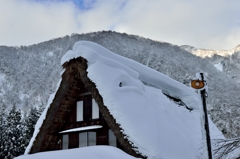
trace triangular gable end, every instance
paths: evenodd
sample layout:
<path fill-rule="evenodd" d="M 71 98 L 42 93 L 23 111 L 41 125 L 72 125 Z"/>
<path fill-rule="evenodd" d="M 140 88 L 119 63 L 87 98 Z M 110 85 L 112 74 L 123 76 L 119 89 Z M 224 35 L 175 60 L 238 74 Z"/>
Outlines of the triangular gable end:
<path fill-rule="evenodd" d="M 109 134 L 108 129 L 110 128 L 114 133 L 117 138 L 118 142 L 118 147 L 120 147 L 126 152 L 136 157 L 144 157 L 138 152 L 134 151 L 135 148 L 130 143 L 122 132 L 121 129 L 114 118 L 109 112 L 106 106 L 104 106 L 102 97 L 97 89 L 95 84 L 87 77 L 87 60 L 81 57 L 79 57 L 63 64 L 65 71 L 62 76 L 62 81 L 53 101 L 49 107 L 45 118 L 32 146 L 30 150 L 30 154 L 39 152 L 57 150 L 64 149 L 63 145 L 64 139 L 67 133 L 71 132 L 71 136 L 68 137 L 68 140 L 74 140 L 69 142 L 73 142 L 69 144 L 69 148 L 74 148 L 80 146 L 81 135 L 92 135 L 90 134 L 86 134 L 87 130 L 92 129 L 99 129 L 94 131 L 98 133 L 98 136 L 96 137 L 97 143 L 95 144 L 102 144 L 109 145 L 110 143 L 106 138 L 105 134 Z M 76 114 L 77 109 L 77 103 L 79 100 L 88 103 L 96 102 L 99 108 L 100 112 L 98 120 L 93 120 L 91 115 L 84 114 L 78 118 Z M 82 106 L 88 109 L 87 113 L 91 112 L 93 108 Z M 84 122 L 79 122 L 76 120 L 81 120 L 84 119 Z M 79 131 L 84 132 L 80 135 Z M 91 99 L 94 98 L 94 101 Z"/>

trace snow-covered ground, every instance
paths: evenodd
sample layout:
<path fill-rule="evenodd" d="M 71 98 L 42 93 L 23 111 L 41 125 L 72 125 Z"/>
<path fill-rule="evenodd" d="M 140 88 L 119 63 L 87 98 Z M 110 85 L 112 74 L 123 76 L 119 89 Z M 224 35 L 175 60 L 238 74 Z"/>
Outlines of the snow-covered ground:
<path fill-rule="evenodd" d="M 78 148 L 72 149 L 55 151 L 39 153 L 34 154 L 30 155 L 24 155 L 14 158 L 17 159 L 137 159 L 127 154 L 121 150 L 117 148 L 110 146 L 90 146 L 88 147 Z"/>
<path fill-rule="evenodd" d="M 221 62 L 215 64 L 214 65 L 218 70 L 222 72 L 223 70 L 223 64 L 222 66 Z"/>
<path fill-rule="evenodd" d="M 68 51 L 61 60 L 61 64 L 74 58 L 83 57 L 88 60 L 88 77 L 95 83 L 100 94 L 103 98 L 104 105 L 107 107 L 122 129 L 122 131 L 137 150 L 150 159 L 193 159 L 201 156 L 203 152 L 200 115 L 200 100 L 198 95 L 190 88 L 174 80 L 163 74 L 153 70 L 132 60 L 120 56 L 115 54 L 95 43 L 84 41 L 80 41 L 73 46 L 73 50 Z M 46 112 L 54 96 L 51 96 L 49 100 L 48 105 L 37 123 L 33 137 L 25 153 L 27 154 L 38 132 L 42 122 L 45 118 Z M 184 107 L 178 105 L 165 96 L 163 92 L 173 97 L 179 98 L 189 107 L 194 109 L 191 112 Z M 210 128 L 212 138 L 223 138 L 221 133 L 211 121 Z M 148 84 L 155 87 L 144 85 L 143 82 Z M 57 151 L 62 153 L 65 151 Z"/>

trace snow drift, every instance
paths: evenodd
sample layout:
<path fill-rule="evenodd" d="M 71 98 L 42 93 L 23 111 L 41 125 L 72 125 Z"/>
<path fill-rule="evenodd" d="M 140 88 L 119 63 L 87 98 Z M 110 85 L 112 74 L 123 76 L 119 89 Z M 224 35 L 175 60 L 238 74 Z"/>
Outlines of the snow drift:
<path fill-rule="evenodd" d="M 86 147 L 73 149 L 65 150 L 54 151 L 38 153 L 30 155 L 23 155 L 16 158 L 14 159 L 137 159 L 127 154 L 121 150 L 114 147 L 108 146 L 89 146 L 91 147 Z"/>

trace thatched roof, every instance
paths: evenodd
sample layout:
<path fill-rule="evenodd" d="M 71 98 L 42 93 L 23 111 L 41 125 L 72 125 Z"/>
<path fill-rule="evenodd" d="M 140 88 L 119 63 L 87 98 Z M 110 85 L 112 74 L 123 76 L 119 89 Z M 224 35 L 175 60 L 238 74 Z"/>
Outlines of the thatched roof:
<path fill-rule="evenodd" d="M 144 157 L 138 152 L 136 152 L 134 151 L 130 141 L 126 138 L 124 134 L 122 134 L 121 129 L 117 123 L 116 122 L 115 118 L 110 114 L 108 109 L 103 103 L 103 99 L 95 85 L 88 77 L 87 74 L 87 61 L 84 59 L 80 58 L 82 62 L 78 62 L 79 60 L 79 58 L 72 60 L 69 62 L 64 64 L 64 66 L 65 68 L 70 66 L 77 70 L 80 75 L 81 80 L 84 84 L 84 85 L 87 89 L 87 90 L 91 92 L 93 97 L 97 103 L 99 107 L 99 109 L 101 113 L 108 125 L 114 133 L 120 143 L 123 147 L 124 151 L 136 157 Z"/>
<path fill-rule="evenodd" d="M 114 118 L 109 112 L 108 108 L 103 104 L 103 100 L 97 89 L 95 84 L 88 78 L 87 73 L 87 62 L 85 58 L 79 57 L 68 62 L 64 63 L 63 68 L 64 66 L 65 71 L 62 76 L 62 81 L 53 101 L 48 109 L 46 117 L 34 142 L 31 148 L 30 153 L 34 153 L 44 151 L 51 147 L 50 149 L 54 149 L 53 146 L 58 141 L 58 137 L 56 135 L 61 129 L 63 124 L 55 124 L 55 122 L 59 117 L 59 115 L 56 115 L 61 113 L 62 120 L 67 117 L 70 111 L 71 107 L 71 103 L 76 102 L 76 99 L 81 89 L 82 88 L 78 88 L 83 84 L 86 89 L 91 92 L 93 97 L 97 103 L 99 107 L 101 113 L 108 125 L 114 133 L 125 152 L 132 155 L 136 157 L 143 157 L 139 152 L 135 152 L 134 148 L 129 140 L 125 136 L 121 131 L 121 129 Z M 45 142 L 51 140 L 52 144 L 47 145 Z"/>
<path fill-rule="evenodd" d="M 202 136 L 201 133 L 200 119 L 198 110 L 200 101 L 197 94 L 190 88 L 172 79 L 171 78 L 134 61 L 117 55 L 97 44 L 90 42 L 82 41 L 76 43 L 73 48 L 64 55 L 61 62 L 65 70 L 62 76 L 62 82 L 55 96 L 46 113 L 46 118 L 43 122 L 39 133 L 33 137 L 32 141 L 36 139 L 34 143 L 30 144 L 31 149 L 30 153 L 38 152 L 48 148 L 52 150 L 59 138 L 54 136 L 62 129 L 61 119 L 63 120 L 69 115 L 68 110 L 71 110 L 72 103 L 76 102 L 76 98 L 82 90 L 86 89 L 90 92 L 97 103 L 101 113 L 108 125 L 113 131 L 118 140 L 126 152 L 136 157 L 161 158 L 195 158 L 197 154 L 196 149 L 200 149 Z M 179 107 L 181 105 L 171 101 L 169 97 L 182 103 L 193 110 L 191 112 L 183 106 Z M 51 140 L 54 143 L 47 143 Z M 59 123 L 55 127 L 55 122 Z M 167 152 L 169 149 L 171 153 Z"/>

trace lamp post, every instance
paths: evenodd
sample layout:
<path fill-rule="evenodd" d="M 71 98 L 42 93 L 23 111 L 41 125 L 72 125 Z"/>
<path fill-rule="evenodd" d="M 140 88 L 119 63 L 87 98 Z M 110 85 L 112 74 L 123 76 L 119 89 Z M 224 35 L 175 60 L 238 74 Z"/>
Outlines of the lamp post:
<path fill-rule="evenodd" d="M 199 95 L 200 94 L 202 102 L 203 110 L 202 108 L 203 114 L 202 112 L 203 116 L 202 118 L 204 125 L 204 129 L 205 133 L 203 133 L 203 136 L 206 140 L 207 150 L 208 154 L 207 152 L 208 159 L 212 159 L 212 156 L 211 141 L 209 128 L 208 117 L 206 103 L 206 84 L 207 86 L 206 80 L 203 73 L 199 73 L 196 75 L 198 79 L 196 80 L 192 80 L 191 83 L 191 87 L 198 90 Z"/>

